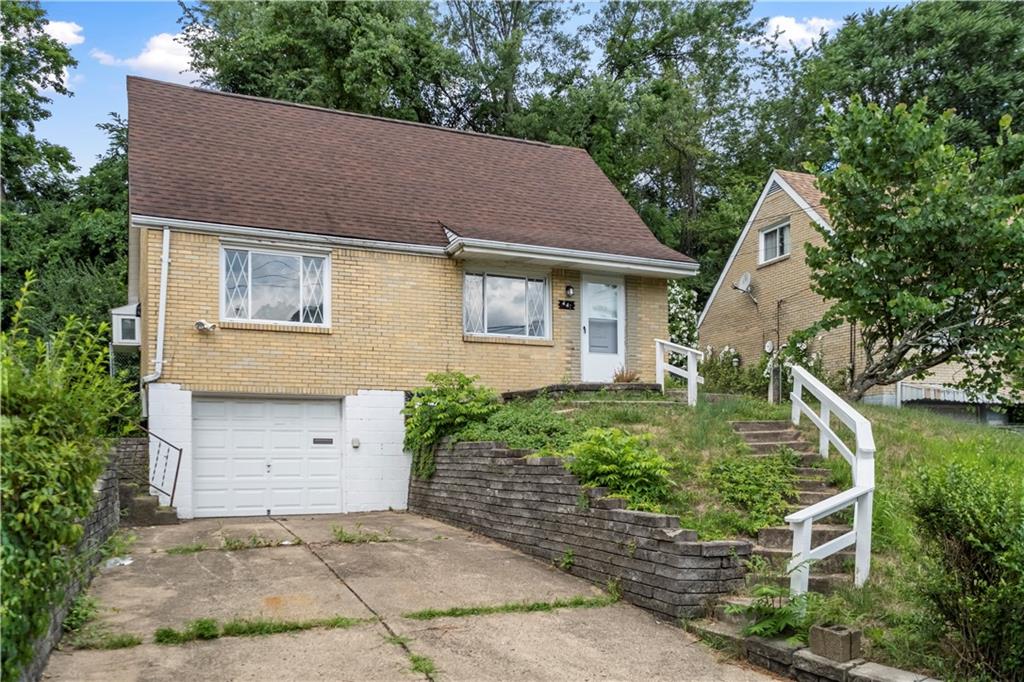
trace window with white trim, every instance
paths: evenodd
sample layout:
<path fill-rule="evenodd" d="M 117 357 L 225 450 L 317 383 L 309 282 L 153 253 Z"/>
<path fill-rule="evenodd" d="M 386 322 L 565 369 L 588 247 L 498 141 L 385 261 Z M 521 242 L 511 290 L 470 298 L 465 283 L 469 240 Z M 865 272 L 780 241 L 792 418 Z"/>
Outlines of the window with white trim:
<path fill-rule="evenodd" d="M 222 315 L 224 319 L 323 326 L 327 324 L 328 259 L 326 255 L 306 254 L 283 251 L 270 251 L 230 247 L 223 247 L 222 252 Z"/>
<path fill-rule="evenodd" d="M 760 254 L 761 255 L 760 262 L 762 264 L 787 255 L 790 253 L 790 224 L 787 222 L 763 230 L 760 234 L 761 243 Z"/>
<path fill-rule="evenodd" d="M 463 303 L 464 333 L 479 335 L 516 336 L 531 338 L 548 338 L 549 296 L 548 280 L 544 278 L 481 272 L 467 272 L 464 276 L 464 298 Z"/>

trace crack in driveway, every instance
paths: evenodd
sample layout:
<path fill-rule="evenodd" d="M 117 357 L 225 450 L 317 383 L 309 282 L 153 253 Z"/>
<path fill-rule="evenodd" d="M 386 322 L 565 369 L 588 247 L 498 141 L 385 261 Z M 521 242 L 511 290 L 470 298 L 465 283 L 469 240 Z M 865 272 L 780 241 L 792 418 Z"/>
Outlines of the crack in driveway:
<path fill-rule="evenodd" d="M 401 636 L 391 627 L 382 614 L 374 608 L 344 579 L 340 573 L 331 566 L 317 550 L 315 545 L 307 542 L 286 525 L 285 521 L 279 518 L 271 517 L 273 521 L 279 525 L 287 532 L 295 538 L 326 568 L 332 573 L 335 577 L 377 620 L 390 636 L 388 642 L 400 647 L 411 662 L 415 654 L 406 643 L 405 638 Z M 428 673 L 423 673 L 425 678 L 431 682 L 435 680 L 434 674 Z"/>

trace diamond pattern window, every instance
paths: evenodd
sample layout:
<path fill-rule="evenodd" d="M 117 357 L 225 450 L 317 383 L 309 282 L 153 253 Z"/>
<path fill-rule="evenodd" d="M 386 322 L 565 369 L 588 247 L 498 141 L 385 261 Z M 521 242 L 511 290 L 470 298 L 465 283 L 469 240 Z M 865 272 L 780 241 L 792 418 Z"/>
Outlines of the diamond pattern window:
<path fill-rule="evenodd" d="M 228 319 L 323 326 L 326 322 L 327 260 L 325 256 L 303 255 L 293 253 L 226 248 L 223 252 L 222 270 L 223 274 L 223 316 Z"/>
<path fill-rule="evenodd" d="M 548 309 L 550 296 L 547 279 L 476 272 L 464 275 L 463 304 L 464 332 L 469 334 L 539 338 L 548 338 Z"/>

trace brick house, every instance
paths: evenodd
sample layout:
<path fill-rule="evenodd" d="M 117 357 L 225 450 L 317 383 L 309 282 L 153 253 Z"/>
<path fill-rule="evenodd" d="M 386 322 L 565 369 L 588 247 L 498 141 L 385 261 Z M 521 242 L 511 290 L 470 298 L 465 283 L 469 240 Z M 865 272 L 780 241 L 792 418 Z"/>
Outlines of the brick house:
<path fill-rule="evenodd" d="M 830 229 L 829 216 L 813 175 L 775 169 L 764 187 L 698 320 L 698 332 L 701 346 L 709 345 L 719 350 L 727 346 L 738 351 L 742 363 L 753 364 L 759 362 L 763 354 L 784 344 L 792 333 L 806 328 L 821 318 L 830 306 L 810 289 L 810 269 L 805 260 L 804 243 L 824 246 L 824 241 L 815 224 Z M 972 402 L 964 392 L 952 387 L 960 378 L 961 369 L 955 362 L 936 366 L 925 379 L 902 381 L 895 385 L 873 387 L 864 398 L 865 402 L 895 406 L 915 402 L 952 415 L 994 423 L 1005 423 L 1005 413 L 992 410 L 993 404 Z M 817 336 L 811 349 L 820 353 L 826 372 L 851 375 L 865 360 L 858 342 L 859 334 L 852 325 L 846 324 Z"/>
<path fill-rule="evenodd" d="M 181 517 L 355 511 L 405 507 L 410 462 L 402 450 L 404 392 L 424 383 L 428 372 L 461 370 L 502 391 L 565 381 L 609 381 L 619 367 L 653 380 L 655 338 L 667 338 L 666 280 L 695 275 L 695 261 L 659 243 L 585 151 L 132 78 L 128 78 L 130 219 L 129 302 L 114 311 L 115 344 L 138 344 L 150 430 L 183 449 L 175 504 Z"/>

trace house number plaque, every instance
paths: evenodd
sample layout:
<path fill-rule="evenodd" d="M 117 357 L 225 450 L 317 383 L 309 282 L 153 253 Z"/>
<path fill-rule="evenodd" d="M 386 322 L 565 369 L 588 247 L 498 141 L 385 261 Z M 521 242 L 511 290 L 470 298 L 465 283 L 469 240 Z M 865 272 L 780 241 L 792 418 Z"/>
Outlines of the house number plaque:
<path fill-rule="evenodd" d="M 559 300 L 558 305 L 559 309 L 564 310 L 575 310 L 575 301 L 569 300 Z"/>

